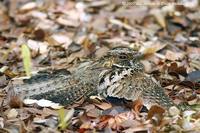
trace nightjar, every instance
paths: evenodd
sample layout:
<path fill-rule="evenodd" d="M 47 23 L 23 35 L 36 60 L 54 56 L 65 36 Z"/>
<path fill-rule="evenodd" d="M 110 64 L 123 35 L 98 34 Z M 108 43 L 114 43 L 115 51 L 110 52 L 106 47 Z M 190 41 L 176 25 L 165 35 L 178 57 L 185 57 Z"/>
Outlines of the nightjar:
<path fill-rule="evenodd" d="M 36 79 L 34 76 L 28 80 L 31 82 L 25 82 L 24 84 L 11 87 L 15 94 L 21 94 L 23 93 L 25 97 L 40 99 L 43 98 L 66 105 L 69 105 L 83 98 L 87 98 L 92 95 L 100 95 L 104 97 L 110 96 L 111 97 L 124 98 L 128 100 L 135 100 L 141 97 L 146 105 L 158 104 L 165 107 L 169 107 L 175 105 L 172 101 L 164 92 L 163 88 L 159 85 L 154 82 L 151 77 L 147 77 L 144 72 L 144 66 L 139 62 L 141 54 L 127 47 L 117 47 L 112 49 L 105 55 L 99 59 L 88 61 L 90 62 L 81 63 L 75 70 L 70 73 L 59 74 L 47 74 L 43 79 L 39 75 Z"/>

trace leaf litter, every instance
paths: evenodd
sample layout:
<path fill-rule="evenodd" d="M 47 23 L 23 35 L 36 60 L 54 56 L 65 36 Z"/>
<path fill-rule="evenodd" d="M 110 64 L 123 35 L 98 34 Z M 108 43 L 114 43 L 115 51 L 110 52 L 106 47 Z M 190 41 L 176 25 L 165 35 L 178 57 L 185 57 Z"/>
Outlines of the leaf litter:
<path fill-rule="evenodd" d="M 147 3 L 141 6 L 135 5 L 125 5 L 120 1 L 104 1 L 106 0 L 94 1 L 85 0 L 77 1 L 68 1 L 62 0 L 58 1 L 38 0 L 34 1 L 28 0 L 17 0 L 13 1 L 1 1 L 0 4 L 0 102 L 0 132 L 58 132 L 62 131 L 67 132 L 137 132 L 199 132 L 200 123 L 199 110 L 200 102 L 199 98 L 200 80 L 199 72 L 200 66 L 200 29 L 199 24 L 200 22 L 199 13 L 200 15 L 199 0 L 184 0 L 181 4 L 175 5 L 166 4 L 164 5 L 148 5 Z M 156 79 L 165 88 L 165 92 L 173 99 L 175 103 L 188 103 L 192 108 L 183 112 L 175 107 L 172 107 L 168 110 L 158 106 L 152 106 L 149 110 L 145 110 L 142 101 L 136 100 L 128 106 L 124 103 L 120 105 L 117 105 L 101 100 L 98 103 L 93 100 L 89 102 L 80 102 L 70 107 L 66 107 L 58 111 L 61 106 L 50 101 L 40 100 L 27 100 L 23 102 L 15 96 L 8 104 L 6 87 L 12 79 L 16 77 L 29 76 L 32 72 L 47 68 L 59 69 L 62 68 L 72 69 L 81 61 L 93 58 L 99 58 L 111 48 L 117 46 L 128 46 L 138 50 L 145 55 L 142 61 L 145 67 L 145 71 Z M 152 4 L 156 1 L 149 0 Z"/>

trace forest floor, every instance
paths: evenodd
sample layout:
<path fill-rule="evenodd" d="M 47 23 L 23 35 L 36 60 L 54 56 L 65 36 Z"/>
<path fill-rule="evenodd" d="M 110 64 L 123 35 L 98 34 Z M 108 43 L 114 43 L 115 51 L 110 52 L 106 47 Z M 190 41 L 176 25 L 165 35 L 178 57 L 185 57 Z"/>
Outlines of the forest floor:
<path fill-rule="evenodd" d="M 196 133 L 200 132 L 200 30 L 200 4 L 198 0 L 185 0 L 180 3 L 163 1 L 162 3 L 151 0 L 141 1 L 102 0 L 82 0 L 78 1 L 62 0 L 9 0 L 2 0 L 0 3 L 0 107 L 0 132 L 22 133 L 29 132 L 78 132 L 82 133 L 89 132 L 124 132 L 128 133 L 137 132 L 185 132 Z M 155 106 L 146 111 L 141 110 L 140 101 L 137 101 L 129 108 L 123 105 L 117 106 L 107 102 L 103 101 L 97 104 L 96 102 L 86 102 L 77 105 L 73 108 L 56 109 L 46 105 L 24 105 L 19 107 L 17 101 L 11 101 L 14 103 L 8 103 L 7 98 L 6 87 L 13 78 L 23 77 L 39 70 L 50 68 L 55 69 L 66 68 L 70 69 L 80 61 L 93 58 L 98 58 L 105 54 L 108 50 L 117 46 L 128 46 L 143 53 L 145 57 L 141 62 L 144 64 L 145 72 L 153 76 L 165 89 L 166 94 L 177 104 L 182 103 L 190 104 L 191 108 L 183 112 L 175 107 L 166 110 L 161 107 Z M 31 61 L 28 56 L 30 50 Z M 29 67 L 30 61 L 31 63 L 31 70 Z M 26 62 L 24 66 L 23 61 Z"/>

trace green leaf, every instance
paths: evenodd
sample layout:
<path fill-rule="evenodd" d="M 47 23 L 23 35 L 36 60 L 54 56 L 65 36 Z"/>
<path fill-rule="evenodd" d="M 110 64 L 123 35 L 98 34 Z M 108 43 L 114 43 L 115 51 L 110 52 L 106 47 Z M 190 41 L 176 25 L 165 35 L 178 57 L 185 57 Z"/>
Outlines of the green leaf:
<path fill-rule="evenodd" d="M 69 110 L 66 112 L 65 112 L 64 108 L 60 108 L 62 109 L 58 110 L 59 122 L 59 123 L 58 127 L 62 130 L 66 129 L 68 125 L 68 122 L 72 117 L 74 113 L 74 109 L 73 108 Z"/>
<path fill-rule="evenodd" d="M 24 43 L 21 47 L 22 57 L 23 61 L 23 65 L 27 76 L 31 76 L 31 56 L 29 47 L 25 44 Z"/>

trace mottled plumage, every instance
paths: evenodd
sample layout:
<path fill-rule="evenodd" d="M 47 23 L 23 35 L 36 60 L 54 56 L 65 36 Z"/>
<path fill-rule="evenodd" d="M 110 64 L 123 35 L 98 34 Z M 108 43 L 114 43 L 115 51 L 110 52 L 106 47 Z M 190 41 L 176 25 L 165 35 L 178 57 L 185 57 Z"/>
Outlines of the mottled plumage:
<path fill-rule="evenodd" d="M 35 99 L 45 98 L 66 105 L 72 104 L 82 98 L 86 98 L 92 95 L 100 95 L 104 97 L 110 96 L 111 97 L 124 98 L 128 100 L 135 100 L 139 98 L 143 99 L 145 104 L 158 104 L 167 107 L 174 105 L 172 101 L 168 98 L 164 91 L 162 87 L 154 82 L 151 77 L 147 77 L 144 73 L 144 67 L 139 61 L 141 54 L 129 48 L 123 47 L 119 47 L 111 50 L 104 56 L 102 58 L 89 62 L 83 63 L 73 71 L 69 74 L 60 74 L 52 76 L 53 78 L 46 77 L 47 80 L 35 82 L 27 83 L 17 87 L 13 86 L 15 93 L 20 93 L 25 90 L 25 97 L 37 98 Z"/>

